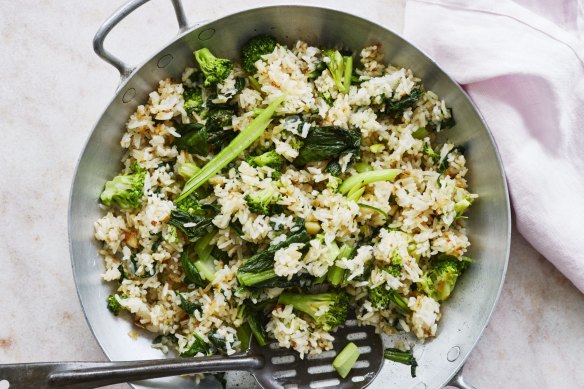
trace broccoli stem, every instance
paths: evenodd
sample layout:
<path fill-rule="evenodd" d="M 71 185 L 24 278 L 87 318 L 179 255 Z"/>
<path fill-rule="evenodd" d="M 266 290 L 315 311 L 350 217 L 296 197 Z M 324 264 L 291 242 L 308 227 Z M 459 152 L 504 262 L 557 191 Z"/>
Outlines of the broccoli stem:
<path fill-rule="evenodd" d="M 194 176 L 195 175 L 201 170 L 198 166 L 193 163 L 185 163 L 183 164 L 179 164 L 178 169 L 178 174 L 182 177 L 187 180 Z"/>
<path fill-rule="evenodd" d="M 352 56 L 345 56 L 344 58 L 343 56 L 344 64 L 344 70 L 343 81 L 344 93 L 348 93 L 350 88 L 352 75 L 353 61 L 353 60 Z"/>
<path fill-rule="evenodd" d="M 285 99 L 285 95 L 282 95 L 275 100 L 264 110 L 244 129 L 233 140 L 210 161 L 203 167 L 199 173 L 189 179 L 184 188 L 181 194 L 176 201 L 182 200 L 206 182 L 214 175 L 236 158 L 258 138 L 261 136 L 271 121 L 272 116 Z"/>
<path fill-rule="evenodd" d="M 416 377 L 417 362 L 413 355 L 413 350 L 407 351 L 402 351 L 398 349 L 394 348 L 389 348 L 384 350 L 384 357 L 389 360 L 411 366 L 411 376 Z"/>
<path fill-rule="evenodd" d="M 345 273 L 345 269 L 339 267 L 334 265 L 329 268 L 326 276 L 329 283 L 334 286 L 338 286 L 343 280 Z M 354 248 L 345 243 L 339 248 L 339 253 L 336 260 L 344 258 L 349 258 Z"/>
<path fill-rule="evenodd" d="M 381 169 L 383 170 L 368 171 L 351 176 L 343 182 L 339 188 L 340 193 L 349 197 L 353 195 L 366 185 L 374 182 L 383 181 L 393 181 L 402 170 L 400 169 Z"/>
<path fill-rule="evenodd" d="M 360 353 L 358 348 L 353 342 L 349 342 L 337 356 L 333 361 L 333 366 L 337 371 L 338 373 L 343 379 L 346 378 L 350 371 L 353 367 L 358 359 L 360 355 Z"/>

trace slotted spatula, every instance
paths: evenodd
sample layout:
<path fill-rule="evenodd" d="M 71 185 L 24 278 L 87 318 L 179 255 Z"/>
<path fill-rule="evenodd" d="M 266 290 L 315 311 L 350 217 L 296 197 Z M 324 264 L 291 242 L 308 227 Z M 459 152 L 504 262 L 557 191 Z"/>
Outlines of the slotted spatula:
<path fill-rule="evenodd" d="M 261 387 L 293 389 L 334 387 L 345 389 L 366 387 L 377 375 L 383 364 L 383 347 L 381 339 L 372 326 L 358 327 L 355 320 L 350 320 L 343 326 L 338 328 L 334 335 L 333 350 L 300 359 L 298 353 L 288 349 L 280 348 L 274 343 L 261 347 L 253 340 L 249 352 L 225 357 L 212 357 L 168 359 L 122 362 L 68 362 L 13 364 L 0 365 L 0 387 L 12 389 L 51 388 L 85 389 L 125 382 L 195 373 L 234 371 L 248 371 L 253 375 Z M 361 354 L 356 364 L 345 379 L 341 379 L 333 367 L 332 362 L 335 357 L 351 341 L 359 347 Z"/>

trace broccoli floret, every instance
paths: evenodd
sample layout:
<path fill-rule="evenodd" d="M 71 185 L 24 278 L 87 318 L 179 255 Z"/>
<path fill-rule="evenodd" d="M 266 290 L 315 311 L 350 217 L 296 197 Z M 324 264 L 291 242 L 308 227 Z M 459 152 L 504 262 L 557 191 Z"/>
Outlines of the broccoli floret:
<path fill-rule="evenodd" d="M 176 207 L 177 209 L 186 213 L 189 215 L 204 215 L 205 212 L 199 202 L 195 196 L 191 195 L 181 200 L 176 203 Z"/>
<path fill-rule="evenodd" d="M 345 323 L 350 303 L 349 295 L 343 291 L 335 292 L 316 294 L 303 294 L 283 293 L 279 296 L 278 303 L 286 305 L 292 305 L 294 309 L 305 313 L 311 317 L 315 321 L 316 325 L 325 331 L 329 331 Z M 323 307 L 328 308 L 323 314 Z"/>
<path fill-rule="evenodd" d="M 347 93 L 351 82 L 352 68 L 352 57 L 348 56 L 344 57 L 338 50 L 326 49 L 322 53 L 324 62 L 325 62 L 339 92 L 343 93 Z"/>
<path fill-rule="evenodd" d="M 427 272 L 421 278 L 423 280 L 417 283 L 418 289 L 423 291 L 429 296 L 440 302 L 446 300 L 451 294 L 454 289 L 458 278 L 473 260 L 464 256 L 460 260 L 451 255 L 440 255 L 434 261 Z"/>
<path fill-rule="evenodd" d="M 281 168 L 286 162 L 285 158 L 279 154 L 274 150 L 270 150 L 260 155 L 247 158 L 247 163 L 252 166 L 256 167 L 257 166 L 261 167 L 268 166 L 272 168 L 277 169 Z"/>
<path fill-rule="evenodd" d="M 199 66 L 205 77 L 204 85 L 208 87 L 222 81 L 227 78 L 233 69 L 233 65 L 232 61 L 214 56 L 209 49 L 204 48 L 194 52 L 195 58 L 199 65 Z"/>
<path fill-rule="evenodd" d="M 413 355 L 413 350 L 406 351 L 402 351 L 398 349 L 394 348 L 389 348 L 384 350 L 384 358 L 389 360 L 411 366 L 411 376 L 416 378 L 416 369 L 418 365 L 416 360 Z"/>
<path fill-rule="evenodd" d="M 107 299 L 107 308 L 116 316 L 118 315 L 122 308 L 121 304 L 120 303 L 116 297 L 116 295 L 110 295 Z"/>
<path fill-rule="evenodd" d="M 277 44 L 277 42 L 275 38 L 269 35 L 261 35 L 252 38 L 242 46 L 241 52 L 242 64 L 243 69 L 249 73 L 252 74 L 256 72 L 255 62 L 261 59 L 262 56 L 273 52 Z"/>
<path fill-rule="evenodd" d="M 143 195 L 145 175 L 146 171 L 139 166 L 137 162 L 131 167 L 131 174 L 125 175 L 118 175 L 113 180 L 106 182 L 104 191 L 101 194 L 100 199 L 104 205 L 111 206 L 112 202 L 116 203 L 121 209 L 132 209 L 140 206 Z"/>
<path fill-rule="evenodd" d="M 201 89 L 199 88 L 185 88 L 183 93 L 184 103 L 183 107 L 188 114 L 194 112 L 199 113 L 204 110 L 204 101 Z"/>
<path fill-rule="evenodd" d="M 382 285 L 375 288 L 369 289 L 369 299 L 375 309 L 383 309 L 388 307 L 392 302 L 399 312 L 403 314 L 408 314 L 410 311 L 406 301 L 396 291 L 389 289 Z"/>
<path fill-rule="evenodd" d="M 344 181 L 339 188 L 340 193 L 347 196 L 347 198 L 354 201 L 358 200 L 364 191 L 366 185 L 370 183 L 381 181 L 392 181 L 401 173 L 401 169 L 382 169 L 380 170 L 368 171 L 353 175 Z"/>
<path fill-rule="evenodd" d="M 360 352 L 357 346 L 353 342 L 349 342 L 337 356 L 333 361 L 333 366 L 337 371 L 338 373 L 343 379 L 346 378 L 350 371 L 353 367 L 360 356 Z"/>
<path fill-rule="evenodd" d="M 271 186 L 253 194 L 247 194 L 244 198 L 248 205 L 249 209 L 253 212 L 258 214 L 269 215 L 271 214 L 271 206 L 278 198 L 278 193 L 276 189 Z"/>

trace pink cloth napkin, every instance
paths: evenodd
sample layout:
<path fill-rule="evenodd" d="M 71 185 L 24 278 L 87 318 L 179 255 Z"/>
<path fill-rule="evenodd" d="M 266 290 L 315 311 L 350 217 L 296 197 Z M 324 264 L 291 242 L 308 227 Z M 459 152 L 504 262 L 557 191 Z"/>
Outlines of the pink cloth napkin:
<path fill-rule="evenodd" d="M 578 0 L 409 0 L 406 6 L 404 36 L 436 60 L 439 65 L 465 88 L 484 116 L 496 140 L 505 168 L 518 231 L 584 293 L 584 43 L 584 5 Z"/>

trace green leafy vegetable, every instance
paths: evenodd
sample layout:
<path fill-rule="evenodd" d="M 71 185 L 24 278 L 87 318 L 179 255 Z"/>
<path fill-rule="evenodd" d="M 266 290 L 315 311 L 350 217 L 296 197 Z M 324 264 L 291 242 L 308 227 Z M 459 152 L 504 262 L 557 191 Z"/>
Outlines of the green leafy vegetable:
<path fill-rule="evenodd" d="M 320 161 L 338 157 L 344 153 L 352 153 L 358 155 L 362 138 L 354 131 L 348 130 L 334 126 L 328 126 L 326 127 L 314 127 L 310 129 L 302 145 L 299 150 L 299 154 L 294 161 L 295 166 L 303 166 L 312 161 Z"/>
<path fill-rule="evenodd" d="M 200 353 L 204 355 L 210 355 L 210 350 L 208 345 L 202 337 L 198 334 L 194 332 L 193 337 L 194 339 L 188 348 L 179 355 L 182 357 L 193 357 Z"/>
<path fill-rule="evenodd" d="M 179 293 L 178 294 L 180 301 L 179 307 L 189 315 L 193 315 L 196 310 L 200 311 L 201 309 L 201 305 L 194 303 L 193 303 L 184 297 L 183 294 Z"/>
<path fill-rule="evenodd" d="M 395 117 L 401 117 L 406 109 L 410 108 L 422 97 L 422 93 L 420 89 L 414 89 L 409 95 L 403 96 L 402 95 L 401 99 L 396 101 L 391 99 L 386 100 L 386 105 L 385 112 Z"/>
<path fill-rule="evenodd" d="M 199 123 L 188 123 L 186 124 L 177 125 L 177 132 L 182 136 L 175 138 L 174 143 L 178 150 L 184 150 L 190 153 L 197 154 L 201 156 L 208 156 L 207 130 L 205 126 Z"/>

